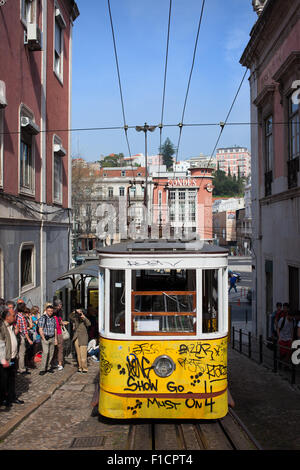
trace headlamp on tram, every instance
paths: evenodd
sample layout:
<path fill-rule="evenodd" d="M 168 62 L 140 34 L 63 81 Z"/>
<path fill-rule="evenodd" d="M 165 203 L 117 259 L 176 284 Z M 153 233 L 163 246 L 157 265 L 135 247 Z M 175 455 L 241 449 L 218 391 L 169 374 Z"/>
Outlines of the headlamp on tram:
<path fill-rule="evenodd" d="M 156 358 L 153 364 L 153 369 L 157 376 L 162 377 L 162 378 L 170 376 L 174 371 L 176 367 L 175 363 L 173 361 L 170 357 L 166 355 L 163 355 Z"/>

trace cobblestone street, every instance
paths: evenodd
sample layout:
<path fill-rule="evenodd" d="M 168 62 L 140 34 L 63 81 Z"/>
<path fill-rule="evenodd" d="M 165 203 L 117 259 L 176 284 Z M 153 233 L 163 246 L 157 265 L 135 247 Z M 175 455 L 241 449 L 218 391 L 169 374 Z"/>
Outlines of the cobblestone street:
<path fill-rule="evenodd" d="M 30 376 L 26 376 L 26 381 L 18 375 L 18 387 L 21 399 L 25 401 L 25 405 L 14 405 L 10 412 L 4 412 L 0 407 L 0 450 L 53 450 L 80 449 L 80 440 L 76 442 L 76 438 L 90 438 L 83 445 L 83 449 L 103 449 L 104 444 L 106 449 L 124 449 L 124 435 L 126 440 L 128 426 L 107 425 L 99 422 L 98 418 L 91 416 L 92 408 L 91 403 L 95 389 L 95 384 L 98 377 L 99 363 L 90 362 L 88 374 L 77 373 L 77 368 L 70 360 L 62 372 L 57 371 L 53 374 L 47 374 L 42 377 L 38 375 L 38 369 L 32 371 Z M 11 430 L 14 423 L 19 425 L 5 438 Z M 92 439 L 94 439 L 95 447 L 91 447 Z"/>
<path fill-rule="evenodd" d="M 32 370 L 29 376 L 17 376 L 18 392 L 20 398 L 25 401 L 25 405 L 14 405 L 10 412 L 3 412 L 4 408 L 0 407 L 0 450 L 122 450 L 126 449 L 129 424 L 108 424 L 99 421 L 97 417 L 92 417 L 92 403 L 99 372 L 99 363 L 89 362 L 88 374 L 77 373 L 77 368 L 73 359 L 69 359 L 63 371 L 39 376 L 39 369 Z M 292 387 L 286 380 L 229 348 L 229 387 L 236 403 L 235 412 L 260 444 L 266 450 L 300 450 L 298 427 L 300 416 L 300 392 L 296 387 Z"/>

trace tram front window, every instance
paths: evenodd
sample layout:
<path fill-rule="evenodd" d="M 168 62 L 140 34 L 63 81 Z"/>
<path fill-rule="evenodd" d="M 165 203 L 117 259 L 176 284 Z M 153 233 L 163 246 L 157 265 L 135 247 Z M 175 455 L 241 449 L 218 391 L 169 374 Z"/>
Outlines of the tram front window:
<path fill-rule="evenodd" d="M 204 270 L 203 273 L 202 283 L 203 301 L 203 322 L 202 329 L 203 333 L 209 333 L 218 331 L 218 272 L 215 268 L 210 270 Z"/>
<path fill-rule="evenodd" d="M 110 273 L 110 331 L 116 333 L 125 333 L 125 271 L 119 270 L 111 270 Z"/>
<path fill-rule="evenodd" d="M 132 308 L 133 334 L 196 334 L 196 270 L 180 270 L 160 269 L 158 270 L 142 270 L 132 271 Z"/>

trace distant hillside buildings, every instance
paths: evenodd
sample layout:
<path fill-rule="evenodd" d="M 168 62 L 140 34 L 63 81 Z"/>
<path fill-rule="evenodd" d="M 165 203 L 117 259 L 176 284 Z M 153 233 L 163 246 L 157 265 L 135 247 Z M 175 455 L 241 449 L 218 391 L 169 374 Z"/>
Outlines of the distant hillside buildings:
<path fill-rule="evenodd" d="M 251 155 L 247 148 L 235 146 L 236 147 L 231 147 L 221 148 L 217 149 L 216 156 L 216 160 L 217 168 L 225 172 L 227 176 L 230 174 L 232 175 L 248 178 L 251 173 Z"/>

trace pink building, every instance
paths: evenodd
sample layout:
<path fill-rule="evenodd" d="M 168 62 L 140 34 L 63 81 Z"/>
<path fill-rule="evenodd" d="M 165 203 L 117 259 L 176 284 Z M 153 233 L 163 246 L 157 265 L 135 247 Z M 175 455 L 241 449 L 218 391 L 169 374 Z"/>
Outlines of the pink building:
<path fill-rule="evenodd" d="M 201 239 L 211 240 L 213 238 L 212 231 L 212 193 L 213 189 L 212 180 L 212 168 L 190 168 L 190 176 L 186 176 L 186 172 L 166 172 L 152 177 L 153 186 L 152 217 L 153 224 L 159 225 L 160 222 L 163 227 L 170 223 L 170 233 L 180 236 L 184 230 L 189 230 L 193 233 L 198 234 Z"/>
<path fill-rule="evenodd" d="M 253 4 L 259 17 L 250 34 L 250 40 L 241 59 L 241 63 L 250 70 L 251 131 L 252 175 L 252 201 L 254 269 L 255 294 L 253 305 L 253 316 L 256 333 L 269 335 L 269 315 L 273 311 L 277 302 L 289 302 L 292 311 L 297 312 L 300 308 L 299 298 L 300 284 L 300 238 L 299 234 L 300 218 L 300 175 L 299 171 L 300 145 L 300 108 L 299 104 L 300 56 L 300 0 L 287 1 L 277 0 L 256 0 Z"/>
<path fill-rule="evenodd" d="M 70 109 L 72 34 L 73 22 L 80 13 L 74 0 L 21 0 L 14 2 L 9 1 L 0 6 L 0 61 L 2 65 L 0 73 L 0 132 L 0 181 L 0 295 L 8 299 L 23 298 L 32 304 L 42 305 L 46 300 L 52 300 L 54 295 L 61 295 L 62 282 L 54 282 L 71 264 L 69 235 L 70 231 L 71 185 L 70 134 L 64 130 L 70 128 Z"/>
<path fill-rule="evenodd" d="M 251 173 L 251 155 L 247 148 L 243 147 L 236 146 L 234 147 L 221 148 L 217 149 L 216 155 L 217 167 L 228 175 L 229 173 L 233 176 L 234 174 L 237 178 L 239 176 L 247 178 Z"/>

